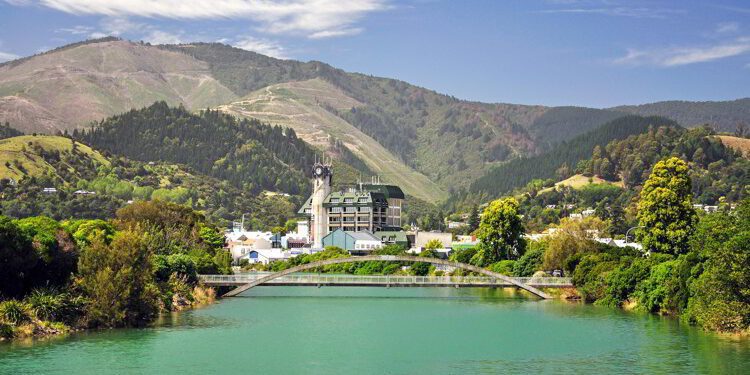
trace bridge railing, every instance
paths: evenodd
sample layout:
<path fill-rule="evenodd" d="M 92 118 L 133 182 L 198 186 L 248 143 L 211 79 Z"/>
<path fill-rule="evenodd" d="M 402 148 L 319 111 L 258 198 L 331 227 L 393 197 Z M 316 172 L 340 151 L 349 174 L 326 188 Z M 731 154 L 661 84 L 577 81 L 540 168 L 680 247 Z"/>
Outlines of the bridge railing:
<path fill-rule="evenodd" d="M 341 284 L 406 285 L 410 284 L 421 285 L 512 285 L 506 281 L 486 276 L 419 276 L 397 275 L 366 275 L 368 276 L 333 274 L 290 274 L 275 279 L 270 283 L 277 284 Z M 268 275 L 268 273 L 246 273 L 231 275 L 199 275 L 199 279 L 206 284 L 242 284 L 249 283 Z M 571 279 L 566 277 L 515 277 L 514 280 L 521 283 L 534 286 L 568 286 L 572 285 Z"/>

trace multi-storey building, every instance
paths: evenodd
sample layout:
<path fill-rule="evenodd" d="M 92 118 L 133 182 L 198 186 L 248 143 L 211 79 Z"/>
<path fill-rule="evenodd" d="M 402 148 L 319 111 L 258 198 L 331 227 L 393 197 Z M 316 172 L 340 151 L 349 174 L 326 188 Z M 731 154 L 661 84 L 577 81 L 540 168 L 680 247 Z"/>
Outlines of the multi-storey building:
<path fill-rule="evenodd" d="M 299 214 L 309 216 L 310 228 L 315 228 L 312 232 L 313 247 L 322 247 L 322 237 L 338 229 L 348 232 L 359 232 L 366 231 L 372 233 L 380 231 L 401 229 L 401 210 L 403 205 L 404 195 L 399 186 L 376 184 L 360 184 L 358 188 L 351 188 L 339 191 L 331 191 L 330 184 L 332 177 L 332 168 L 328 165 L 316 164 L 313 168 L 314 190 L 312 195 L 299 210 Z"/>

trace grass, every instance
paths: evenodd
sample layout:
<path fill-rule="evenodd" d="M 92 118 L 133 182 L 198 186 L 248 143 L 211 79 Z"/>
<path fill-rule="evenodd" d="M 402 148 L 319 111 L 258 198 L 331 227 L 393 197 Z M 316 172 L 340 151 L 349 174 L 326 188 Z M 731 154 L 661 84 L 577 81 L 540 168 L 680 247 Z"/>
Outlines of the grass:
<path fill-rule="evenodd" d="M 44 149 L 50 151 L 56 150 L 60 152 L 72 150 L 73 146 L 72 141 L 67 138 L 56 136 L 34 135 L 24 135 L 0 140 L 0 179 L 7 178 L 18 180 L 26 176 L 37 176 L 49 173 L 55 174 L 54 168 L 49 164 L 39 155 L 34 151 L 31 145 L 39 145 Z M 77 149 L 101 164 L 109 166 L 110 162 L 98 152 L 83 144 L 77 143 Z M 22 168 L 17 168 L 18 164 Z"/>
<path fill-rule="evenodd" d="M 717 136 L 722 142 L 726 146 L 737 150 L 741 152 L 746 157 L 750 157 L 750 139 L 731 136 L 721 135 Z"/>
<path fill-rule="evenodd" d="M 613 182 L 605 180 L 596 176 L 589 177 L 579 174 L 570 177 L 564 180 L 557 182 L 554 187 L 550 187 L 539 191 L 539 193 L 550 191 L 554 188 L 561 186 L 568 186 L 574 189 L 580 189 L 590 184 L 611 184 L 620 187 L 624 187 L 624 183 L 620 181 Z"/>

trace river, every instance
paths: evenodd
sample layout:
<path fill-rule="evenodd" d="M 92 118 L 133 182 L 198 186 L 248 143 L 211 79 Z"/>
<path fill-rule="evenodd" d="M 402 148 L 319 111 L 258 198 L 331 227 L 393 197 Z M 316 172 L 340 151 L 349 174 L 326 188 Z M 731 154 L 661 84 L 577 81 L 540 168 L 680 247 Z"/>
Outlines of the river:
<path fill-rule="evenodd" d="M 375 374 L 574 373 L 746 373 L 750 367 L 750 342 L 717 337 L 680 324 L 674 319 L 561 301 L 541 301 L 512 290 L 433 288 L 257 287 L 237 298 L 227 299 L 206 308 L 168 315 L 155 328 L 114 330 L 74 334 L 67 337 L 0 345 L 0 374 L 204 374 L 208 373 L 297 374 Z"/>

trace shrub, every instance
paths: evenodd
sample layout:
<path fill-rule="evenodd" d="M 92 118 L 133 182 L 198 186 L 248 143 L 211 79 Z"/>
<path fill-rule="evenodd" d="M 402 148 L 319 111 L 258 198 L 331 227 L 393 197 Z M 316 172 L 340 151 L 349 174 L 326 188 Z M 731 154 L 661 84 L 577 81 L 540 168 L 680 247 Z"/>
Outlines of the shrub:
<path fill-rule="evenodd" d="M 382 273 L 385 275 L 389 275 L 394 274 L 400 270 L 400 265 L 398 264 L 388 264 L 383 268 Z"/>
<path fill-rule="evenodd" d="M 30 321 L 30 318 L 28 306 L 20 301 L 14 300 L 7 300 L 9 301 L 0 302 L 0 319 L 9 324 L 17 325 L 23 323 Z"/>
<path fill-rule="evenodd" d="M 639 284 L 635 293 L 640 305 L 645 310 L 651 312 L 659 312 L 667 310 L 672 311 L 677 308 L 677 301 L 673 298 L 679 293 L 675 290 L 679 288 L 679 280 L 677 273 L 677 269 L 680 261 L 676 260 L 672 260 L 658 264 L 651 269 L 649 277 Z"/>
<path fill-rule="evenodd" d="M 25 300 L 25 301 L 38 319 L 43 320 L 48 320 L 53 321 L 58 319 L 64 303 L 63 298 L 60 294 L 56 294 L 48 290 L 36 289 Z"/>
<path fill-rule="evenodd" d="M 0 338 L 4 338 L 8 339 L 14 337 L 15 332 L 13 326 L 10 324 L 3 322 L 0 321 Z"/>
<path fill-rule="evenodd" d="M 512 271 L 516 262 L 512 260 L 503 260 L 490 265 L 488 268 L 490 271 L 501 274 L 510 276 L 513 272 Z"/>
<path fill-rule="evenodd" d="M 529 250 L 513 265 L 513 275 L 520 277 L 531 277 L 536 271 L 541 269 L 545 249 L 543 244 L 534 241 L 529 243 Z"/>

